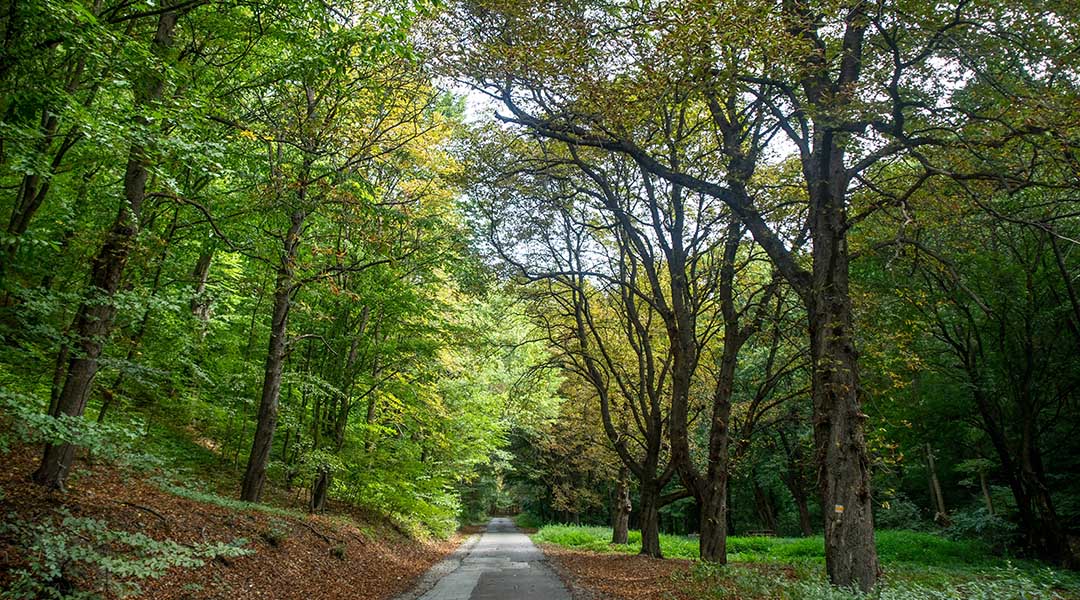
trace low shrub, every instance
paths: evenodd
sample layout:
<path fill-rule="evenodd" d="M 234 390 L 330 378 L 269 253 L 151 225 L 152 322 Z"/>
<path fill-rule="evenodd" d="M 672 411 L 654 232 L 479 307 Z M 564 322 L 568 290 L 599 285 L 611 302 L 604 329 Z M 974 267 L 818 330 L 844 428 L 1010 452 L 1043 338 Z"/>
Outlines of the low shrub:
<path fill-rule="evenodd" d="M 120 597 L 138 594 L 138 581 L 160 577 L 173 567 L 198 567 L 215 558 L 231 558 L 252 554 L 242 538 L 229 543 L 205 543 L 188 545 L 169 540 L 157 540 L 143 534 L 112 529 L 103 521 L 90 518 L 75 517 L 65 511 L 57 511 L 58 518 L 47 517 L 36 523 L 20 523 L 12 514 L 0 528 L 0 533 L 13 539 L 26 561 L 26 567 L 13 571 L 9 587 L 0 596 L 7 600 L 30 600 L 47 598 L 54 600 L 84 600 L 100 598 L 106 595 Z"/>

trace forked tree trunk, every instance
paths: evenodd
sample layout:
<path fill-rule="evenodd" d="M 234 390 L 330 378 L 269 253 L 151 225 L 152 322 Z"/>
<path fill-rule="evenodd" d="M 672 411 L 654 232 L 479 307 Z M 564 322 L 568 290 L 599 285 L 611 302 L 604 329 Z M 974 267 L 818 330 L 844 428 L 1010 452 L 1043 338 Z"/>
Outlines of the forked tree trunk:
<path fill-rule="evenodd" d="M 755 499 L 755 507 L 764 529 L 772 533 L 776 533 L 778 526 L 775 509 L 771 494 L 760 485 L 754 476 L 752 479 L 753 491 Z"/>
<path fill-rule="evenodd" d="M 111 331 L 116 311 L 113 299 L 120 286 L 124 268 L 136 242 L 148 174 L 146 151 L 142 145 L 133 143 L 130 149 L 124 180 L 124 201 L 102 247 L 94 258 L 87 297 L 78 309 L 72 329 L 74 350 L 68 363 L 67 374 L 56 403 L 55 413 L 78 417 L 83 415 L 93 380 L 99 368 L 98 361 L 107 337 Z M 53 489 L 63 489 L 74 457 L 75 446 L 67 443 L 46 445 L 41 465 L 32 477 L 36 483 Z M 170 11 L 160 14 L 151 50 L 157 55 L 163 55 L 172 44 L 178 13 Z M 162 97 L 165 83 L 160 71 L 145 76 L 136 89 L 136 107 L 144 108 Z M 149 120 L 139 115 L 135 120 L 143 127 L 149 127 Z"/>

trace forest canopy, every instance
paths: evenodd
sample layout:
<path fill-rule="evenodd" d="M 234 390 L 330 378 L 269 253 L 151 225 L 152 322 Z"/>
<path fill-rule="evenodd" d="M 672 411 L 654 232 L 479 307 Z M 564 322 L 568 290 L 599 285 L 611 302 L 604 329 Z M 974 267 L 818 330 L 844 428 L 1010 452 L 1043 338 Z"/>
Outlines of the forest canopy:
<path fill-rule="evenodd" d="M 76 493 L 80 462 L 103 456 L 255 503 L 289 498 L 317 514 L 336 502 L 388 516 L 404 527 L 444 534 L 494 513 L 521 512 L 533 522 L 610 526 L 617 545 L 638 529 L 642 555 L 663 557 L 661 534 L 694 534 L 701 561 L 725 565 L 732 535 L 823 536 L 824 572 L 831 584 L 870 592 L 883 579 L 875 530 L 909 529 L 984 544 L 988 552 L 1075 569 L 1080 518 L 1080 281 L 1080 9 L 1067 1 L 757 0 L 736 3 L 693 0 L 373 0 L 318 2 L 37 0 L 0 8 L 0 386 L 0 449 L 41 454 L 31 480 L 51 491 Z"/>

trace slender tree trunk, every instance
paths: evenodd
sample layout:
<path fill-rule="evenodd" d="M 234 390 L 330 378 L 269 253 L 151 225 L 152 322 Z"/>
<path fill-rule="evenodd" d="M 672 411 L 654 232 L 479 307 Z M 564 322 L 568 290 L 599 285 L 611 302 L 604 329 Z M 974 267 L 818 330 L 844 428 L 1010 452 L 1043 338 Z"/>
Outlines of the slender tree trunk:
<path fill-rule="evenodd" d="M 730 318 L 725 333 L 724 349 L 713 399 L 713 409 L 709 444 L 708 465 L 705 478 L 698 480 L 696 494 L 701 511 L 700 518 L 700 557 L 704 561 L 726 564 L 727 519 L 729 490 L 728 485 L 730 456 L 729 449 L 729 427 L 732 395 L 736 366 L 737 354 L 742 345 L 737 325 Z"/>
<path fill-rule="evenodd" d="M 149 297 L 152 299 L 156 297 L 160 288 L 161 277 L 170 246 L 177 227 L 179 208 L 174 212 L 172 220 L 165 237 L 165 243 L 159 256 L 152 281 Z M 130 364 L 135 358 L 142 339 L 148 329 L 151 315 L 151 306 L 146 306 L 135 333 L 129 341 L 129 347 L 124 361 Z M 102 401 L 97 418 L 97 423 L 103 423 L 107 413 L 112 404 L 124 381 L 124 372 L 120 371 L 110 386 L 102 390 Z"/>
<path fill-rule="evenodd" d="M 985 471 L 980 471 L 979 473 L 980 485 L 984 501 L 989 515 L 994 515 L 995 513 L 994 507 Z"/>
<path fill-rule="evenodd" d="M 613 531 L 612 544 L 628 544 L 628 539 L 629 520 L 632 507 L 630 496 L 629 475 L 629 469 L 624 465 L 620 470 L 618 483 L 613 504 Z"/>
<path fill-rule="evenodd" d="M 939 479 L 937 473 L 935 460 L 931 445 L 927 442 L 926 447 L 929 482 L 931 492 L 932 500 L 935 506 L 936 512 L 934 520 L 944 526 L 948 524 L 948 516 Z"/>
<path fill-rule="evenodd" d="M 775 534 L 778 529 L 778 525 L 776 517 L 776 513 L 771 494 L 760 486 L 755 475 L 752 479 L 753 489 L 755 500 L 755 507 L 764 529 Z"/>
<path fill-rule="evenodd" d="M 240 498 L 245 501 L 259 502 L 263 489 L 277 422 L 283 366 L 287 353 L 287 333 L 288 319 L 293 293 L 297 284 L 294 279 L 295 262 L 299 244 L 299 235 L 305 216 L 301 210 L 292 214 L 290 228 L 284 240 L 284 249 L 276 279 L 270 334 L 264 372 L 264 379 L 252 448 L 243 480 Z"/>
<path fill-rule="evenodd" d="M 148 174 L 146 151 L 140 144 L 132 143 L 124 179 L 124 201 L 102 247 L 94 259 L 87 299 L 79 306 L 72 330 L 75 340 L 66 378 L 56 406 L 56 413 L 79 417 L 84 413 L 91 385 L 98 368 L 98 361 L 107 337 L 111 331 L 116 310 L 113 299 L 120 286 L 125 265 L 136 241 Z M 46 444 L 41 465 L 33 476 L 35 482 L 50 488 L 63 489 L 75 452 L 73 444 Z M 143 108 L 161 98 L 165 83 L 160 71 L 145 75 L 137 90 L 135 106 Z M 171 45 L 179 13 L 170 11 L 161 14 L 152 45 L 155 54 L 162 55 Z M 136 120 L 142 127 L 149 127 L 149 121 L 140 115 Z"/>
<path fill-rule="evenodd" d="M 203 328 L 200 334 L 200 338 L 205 336 L 205 323 L 209 320 L 211 301 L 206 295 L 206 288 L 208 283 L 210 268 L 214 254 L 214 248 L 210 247 L 203 250 L 198 259 L 191 275 L 194 282 L 193 296 L 190 302 L 190 308 L 192 315 L 202 323 Z"/>

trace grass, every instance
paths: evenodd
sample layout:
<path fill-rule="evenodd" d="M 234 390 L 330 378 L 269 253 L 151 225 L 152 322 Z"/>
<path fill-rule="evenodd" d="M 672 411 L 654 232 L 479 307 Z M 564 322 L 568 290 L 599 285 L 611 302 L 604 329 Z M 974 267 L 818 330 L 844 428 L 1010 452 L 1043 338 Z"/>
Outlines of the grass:
<path fill-rule="evenodd" d="M 875 533 L 878 554 L 885 571 L 885 584 L 878 594 L 865 599 L 919 598 L 1007 600 L 1013 598 L 1026 600 L 1080 598 L 1080 576 L 1055 570 L 1035 561 L 1009 560 L 991 554 L 984 545 L 976 541 L 954 541 L 931 533 L 901 530 L 883 530 Z M 680 587 L 693 589 L 695 597 L 712 598 L 833 598 L 837 600 L 860 599 L 860 595 L 843 592 L 838 595 L 823 582 L 824 544 L 822 536 L 802 538 L 734 537 L 728 537 L 728 567 L 696 564 L 691 575 L 676 583 Z M 537 541 L 574 549 L 598 552 L 636 553 L 640 550 L 640 532 L 632 531 L 627 545 L 610 545 L 611 528 L 564 525 L 543 526 L 533 537 Z M 672 535 L 660 535 L 661 547 L 666 558 L 698 559 L 698 539 Z M 761 573 L 762 564 L 786 568 L 791 575 L 780 576 Z"/>
<path fill-rule="evenodd" d="M 929 533 L 900 530 L 877 531 L 876 539 L 879 556 L 884 564 L 904 562 L 939 565 L 973 565 L 1000 562 L 998 558 L 991 556 L 984 546 L 976 542 L 954 541 Z M 745 537 L 733 536 L 728 538 L 728 557 L 732 562 L 794 562 L 810 560 L 824 560 L 824 542 L 821 536 L 801 538 Z M 541 528 L 535 536 L 535 540 L 572 548 L 603 552 L 636 553 L 640 548 L 641 541 L 640 532 L 631 530 L 627 545 L 610 545 L 611 530 L 607 528 L 565 525 L 549 525 Z M 661 547 L 666 557 L 696 559 L 699 553 L 697 539 L 681 536 L 661 534 Z"/>
<path fill-rule="evenodd" d="M 533 537 L 534 541 L 549 543 L 569 548 L 602 552 L 638 553 L 641 546 L 641 531 L 630 530 L 628 538 L 628 544 L 622 545 L 609 544 L 613 533 L 610 528 L 586 526 L 560 525 L 544 525 Z M 661 534 L 661 546 L 665 556 L 671 558 L 697 558 L 699 553 L 697 540 L 681 536 Z"/>

